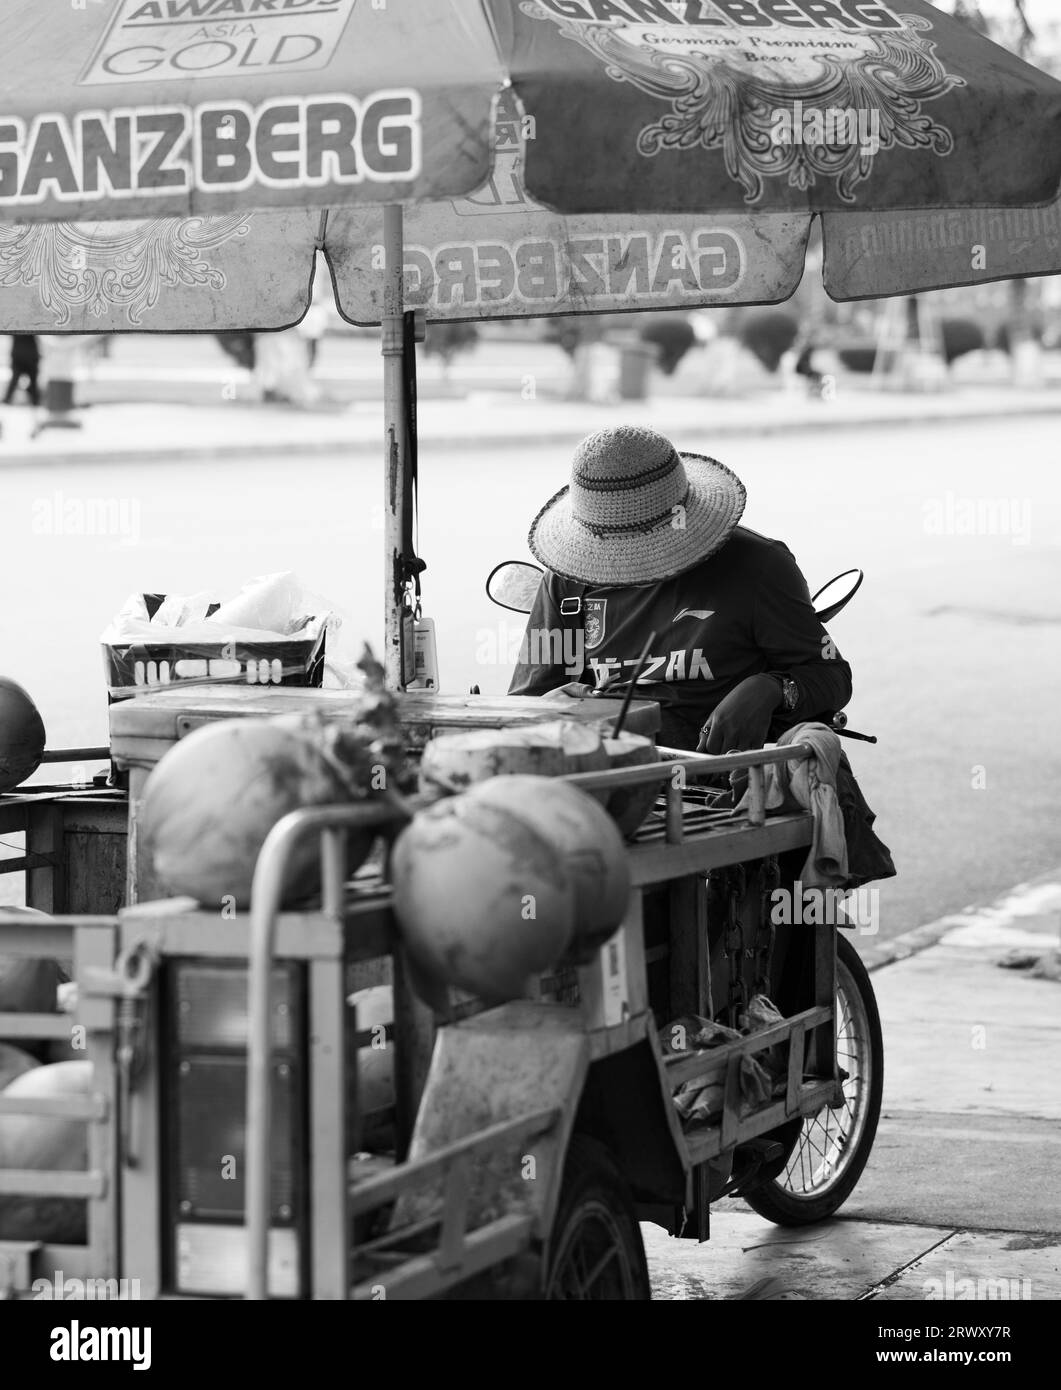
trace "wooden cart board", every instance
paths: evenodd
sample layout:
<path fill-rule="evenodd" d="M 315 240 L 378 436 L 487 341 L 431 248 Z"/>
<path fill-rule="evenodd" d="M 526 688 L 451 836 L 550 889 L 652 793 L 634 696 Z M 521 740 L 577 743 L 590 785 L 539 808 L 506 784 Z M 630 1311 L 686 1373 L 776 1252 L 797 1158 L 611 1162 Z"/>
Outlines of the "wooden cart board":
<path fill-rule="evenodd" d="M 359 694 L 346 690 L 221 685 L 200 687 L 197 691 L 179 688 L 116 702 L 110 709 L 111 756 L 118 768 L 129 772 L 128 904 L 166 897 L 139 845 L 137 832 L 138 812 L 146 779 L 153 767 L 177 741 L 207 723 L 231 718 L 266 717 L 322 710 L 338 719 L 357 709 Z M 536 697 L 459 695 L 449 696 L 423 692 L 397 693 L 409 751 L 415 756 L 435 733 L 548 722 L 563 719 L 592 723 L 618 716 L 620 700 L 577 699 L 545 700 Z M 659 706 L 653 701 L 633 701 L 624 724 L 628 731 L 653 737 L 660 726 Z"/>
<path fill-rule="evenodd" d="M 358 693 L 335 689 L 310 689 L 224 685 L 191 691 L 175 689 L 118 702 L 110 708 L 111 752 L 116 763 L 123 768 L 151 768 L 173 743 L 204 723 L 220 719 L 294 714 L 319 708 L 340 718 L 357 707 Z M 535 697 L 432 694 L 408 691 L 397 695 L 411 749 L 419 749 L 434 733 L 569 719 L 592 723 L 618 715 L 619 700 L 571 699 L 551 701 Z M 625 725 L 629 732 L 654 736 L 660 726 L 659 709 L 654 701 L 633 701 Z"/>

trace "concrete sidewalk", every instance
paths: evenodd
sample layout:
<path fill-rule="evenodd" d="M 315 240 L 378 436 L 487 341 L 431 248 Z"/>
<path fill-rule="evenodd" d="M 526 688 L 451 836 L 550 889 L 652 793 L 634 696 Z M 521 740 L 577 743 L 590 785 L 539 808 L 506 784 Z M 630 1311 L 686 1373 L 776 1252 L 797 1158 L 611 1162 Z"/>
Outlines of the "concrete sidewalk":
<path fill-rule="evenodd" d="M 1009 952 L 1052 958 L 1061 944 L 1061 871 L 1020 887 L 988 907 L 967 910 L 890 944 L 885 952 L 865 951 L 881 1013 L 885 1044 L 884 1102 L 873 1154 L 857 1187 L 836 1218 L 815 1227 L 777 1229 L 734 1200 L 712 1208 L 712 1240 L 704 1245 L 670 1239 L 657 1227 L 643 1227 L 657 1299 L 893 1300 L 1014 1298 L 1051 1301 L 1061 1298 L 1061 1044 L 1061 982 L 997 965 Z"/>
<path fill-rule="evenodd" d="M 969 385 L 938 393 L 908 394 L 847 385 L 829 402 L 778 389 L 752 392 L 738 398 L 661 396 L 645 401 L 621 401 L 610 404 L 571 402 L 550 398 L 525 399 L 512 392 L 471 391 L 464 399 L 430 399 L 419 403 L 419 438 L 422 450 L 509 448 L 513 441 L 570 447 L 590 431 L 617 422 L 650 425 L 680 441 L 703 446 L 720 438 L 879 426 L 897 426 L 1061 414 L 1061 388 L 1023 391 L 1010 387 Z M 78 462 L 140 462 L 148 457 L 166 459 L 280 456 L 315 454 L 381 455 L 383 409 L 378 401 L 309 409 L 235 401 L 209 405 L 138 403 L 99 404 L 78 411 L 79 429 L 48 428 L 33 437 L 38 415 L 27 407 L 0 407 L 0 467 Z"/>

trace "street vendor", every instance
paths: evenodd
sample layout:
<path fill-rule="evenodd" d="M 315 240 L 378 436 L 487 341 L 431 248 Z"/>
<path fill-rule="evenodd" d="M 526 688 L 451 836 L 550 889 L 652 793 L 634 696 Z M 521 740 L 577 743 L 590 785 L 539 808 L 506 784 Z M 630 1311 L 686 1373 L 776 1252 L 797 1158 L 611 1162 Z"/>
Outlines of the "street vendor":
<path fill-rule="evenodd" d="M 570 483 L 549 500 L 535 518 L 529 536 L 530 549 L 547 571 L 538 591 L 509 693 L 515 695 L 624 694 L 649 635 L 656 633 L 634 694 L 660 703 L 662 722 L 658 740 L 664 745 L 714 754 L 758 748 L 784 729 L 806 720 L 827 719 L 851 700 L 851 672 L 815 614 L 807 584 L 787 546 L 738 524 L 746 504 L 745 486 L 727 467 L 709 457 L 677 450 L 666 437 L 648 428 L 621 426 L 591 434 L 575 450 Z M 547 634 L 572 631 L 577 641 L 551 642 Z M 575 652 L 576 669 L 558 662 Z"/>

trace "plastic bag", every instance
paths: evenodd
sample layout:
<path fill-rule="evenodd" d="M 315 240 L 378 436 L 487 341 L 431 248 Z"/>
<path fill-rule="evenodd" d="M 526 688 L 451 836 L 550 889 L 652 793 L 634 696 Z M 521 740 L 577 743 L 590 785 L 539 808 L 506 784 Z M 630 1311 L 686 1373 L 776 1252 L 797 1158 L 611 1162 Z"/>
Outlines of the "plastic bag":
<path fill-rule="evenodd" d="M 132 594 L 102 635 L 105 671 L 110 695 L 118 699 L 152 688 L 195 681 L 314 686 L 322 683 L 326 633 L 333 627 L 331 605 L 305 588 L 292 572 L 281 572 L 253 579 L 232 599 L 218 606 L 206 592 L 184 595 Z"/>

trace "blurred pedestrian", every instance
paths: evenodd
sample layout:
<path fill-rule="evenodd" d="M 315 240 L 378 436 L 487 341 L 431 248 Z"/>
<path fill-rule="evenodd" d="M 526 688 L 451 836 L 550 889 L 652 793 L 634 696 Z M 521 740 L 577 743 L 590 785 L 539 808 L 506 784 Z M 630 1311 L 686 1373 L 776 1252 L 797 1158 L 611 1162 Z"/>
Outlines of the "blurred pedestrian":
<path fill-rule="evenodd" d="M 24 382 L 27 395 L 32 405 L 37 406 L 41 402 L 38 380 L 40 361 L 40 352 L 36 336 L 31 334 L 17 334 L 12 336 L 10 355 L 11 376 L 4 398 L 4 404 L 11 404 L 20 385 Z"/>
<path fill-rule="evenodd" d="M 319 397 L 319 390 L 310 377 L 309 356 L 305 340 L 296 329 L 260 333 L 257 337 L 255 373 L 264 403 L 306 406 L 315 404 Z"/>
<path fill-rule="evenodd" d="M 320 341 L 327 329 L 329 317 L 328 307 L 315 296 L 303 318 L 297 326 L 297 332 L 305 343 L 309 367 L 312 372 L 316 364 Z"/>

